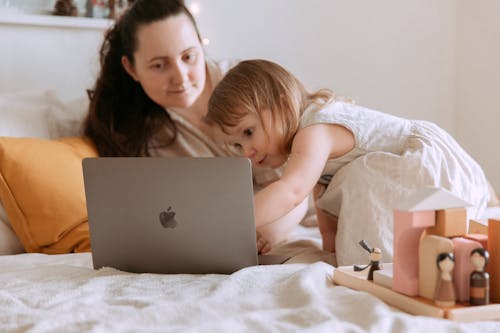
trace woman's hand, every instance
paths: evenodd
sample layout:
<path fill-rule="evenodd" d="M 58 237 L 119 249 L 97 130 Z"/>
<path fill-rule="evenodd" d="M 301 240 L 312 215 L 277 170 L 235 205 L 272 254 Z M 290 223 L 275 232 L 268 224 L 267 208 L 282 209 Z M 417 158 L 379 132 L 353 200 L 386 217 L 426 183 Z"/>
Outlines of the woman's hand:
<path fill-rule="evenodd" d="M 257 246 L 258 254 L 263 254 L 268 253 L 271 249 L 272 247 L 270 242 L 268 242 L 257 230 L 256 234 L 257 242 Z"/>

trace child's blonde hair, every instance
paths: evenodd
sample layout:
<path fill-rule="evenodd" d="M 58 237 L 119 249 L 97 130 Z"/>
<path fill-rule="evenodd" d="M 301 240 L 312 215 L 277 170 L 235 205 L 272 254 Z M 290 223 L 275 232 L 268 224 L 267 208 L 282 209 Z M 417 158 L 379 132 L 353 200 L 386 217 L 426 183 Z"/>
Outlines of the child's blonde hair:
<path fill-rule="evenodd" d="M 272 127 L 280 141 L 279 148 L 282 153 L 286 154 L 290 152 L 292 140 L 299 128 L 299 120 L 306 107 L 312 103 L 321 105 L 330 103 L 335 97 L 334 93 L 326 88 L 310 94 L 298 79 L 291 73 L 278 64 L 265 60 L 249 60 L 241 62 L 227 73 L 223 79 L 215 88 L 210 98 L 208 107 L 207 122 L 216 124 L 227 134 L 228 129 L 237 125 L 244 116 L 254 113 L 258 116 L 267 134 Z M 269 110 L 271 119 L 264 119 L 261 110 Z"/>

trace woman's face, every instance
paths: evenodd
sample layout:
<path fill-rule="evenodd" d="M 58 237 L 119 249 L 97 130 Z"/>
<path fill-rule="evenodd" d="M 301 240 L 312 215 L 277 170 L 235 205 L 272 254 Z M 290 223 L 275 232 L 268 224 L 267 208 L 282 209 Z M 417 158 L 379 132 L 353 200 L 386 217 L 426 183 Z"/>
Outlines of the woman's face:
<path fill-rule="evenodd" d="M 203 49 L 193 24 L 185 14 L 180 14 L 160 21 L 142 26 L 137 30 L 137 49 L 134 54 L 134 64 L 132 65 L 126 57 L 122 57 L 122 63 L 125 69 L 134 79 L 140 83 L 148 96 L 154 101 L 165 108 L 186 108 L 192 106 L 201 94 L 205 86 L 206 77 L 205 60 Z"/>

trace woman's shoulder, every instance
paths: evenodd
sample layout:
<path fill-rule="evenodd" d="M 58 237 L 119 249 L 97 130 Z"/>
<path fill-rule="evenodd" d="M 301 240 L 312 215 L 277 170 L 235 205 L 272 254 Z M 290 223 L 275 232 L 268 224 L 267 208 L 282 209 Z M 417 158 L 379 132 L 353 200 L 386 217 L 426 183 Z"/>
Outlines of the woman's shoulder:
<path fill-rule="evenodd" d="M 208 70 L 210 74 L 211 79 L 214 84 L 216 84 L 221 81 L 225 74 L 232 68 L 238 64 L 242 60 L 238 59 L 230 59 L 216 60 L 207 58 L 206 62 Z"/>

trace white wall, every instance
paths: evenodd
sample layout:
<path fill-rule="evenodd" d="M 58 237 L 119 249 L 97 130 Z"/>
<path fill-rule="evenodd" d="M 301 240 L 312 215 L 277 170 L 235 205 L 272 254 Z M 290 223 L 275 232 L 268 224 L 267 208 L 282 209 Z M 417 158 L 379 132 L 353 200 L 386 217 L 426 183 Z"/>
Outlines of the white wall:
<path fill-rule="evenodd" d="M 500 191 L 500 157 L 496 143 L 500 141 L 495 126 L 500 123 L 500 101 L 495 99 L 500 79 L 499 57 L 500 53 L 500 0 L 404 0 L 187 0 L 188 4 L 198 3 L 201 9 L 197 18 L 202 34 L 209 38 L 208 55 L 218 59 L 227 58 L 265 58 L 277 61 L 291 70 L 311 88 L 330 87 L 340 94 L 354 98 L 359 104 L 404 117 L 434 121 L 455 135 L 461 144 L 482 164 L 495 187 Z M 34 88 L 54 87 L 65 99 L 80 96 L 92 83 L 97 67 L 97 52 L 102 36 L 102 29 L 70 29 L 2 24 L 0 19 L 0 40 L 2 44 L 0 55 L 0 92 Z"/>
<path fill-rule="evenodd" d="M 0 54 L 0 92 L 12 92 L 22 90 L 53 89 L 64 99 L 70 99 L 83 96 L 86 89 L 91 87 L 99 67 L 98 62 L 98 52 L 105 29 L 110 23 L 106 20 L 93 21 L 93 19 L 78 18 L 80 26 L 76 27 L 67 26 L 73 24 L 73 18 L 34 16 L 30 19 L 36 21 L 35 25 L 20 23 L 9 23 L 9 21 L 17 21 L 18 17 L 0 16 L 0 40 L 2 47 Z M 29 20 L 20 15 L 20 20 Z"/>
<path fill-rule="evenodd" d="M 360 104 L 398 115 L 435 121 L 448 130 L 453 132 L 453 104 L 455 29 L 455 0 L 416 0 L 412 1 L 386 0 L 371 1 L 361 0 L 194 0 L 187 3 L 198 3 L 201 9 L 197 18 L 200 30 L 211 41 L 206 52 L 216 58 L 236 57 L 241 58 L 266 58 L 277 61 L 291 70 L 308 85 L 315 88 L 326 87 L 334 89 L 338 94 L 350 96 Z"/>
<path fill-rule="evenodd" d="M 458 0 L 457 54 L 456 126 L 458 137 L 465 147 L 483 166 L 487 175 L 498 192 L 500 192 L 500 71 L 500 0 L 481 0 L 480 2 L 464 0 Z"/>
<path fill-rule="evenodd" d="M 49 13 L 53 10 L 56 0 L 0 0 L 0 11 L 5 10 L 20 11 L 24 12 L 37 13 Z"/>
<path fill-rule="evenodd" d="M 500 99 L 495 98 L 500 85 L 500 0 L 471 1 L 467 0 L 375 0 L 190 0 L 188 4 L 198 3 L 201 9 L 197 18 L 200 30 L 210 41 L 207 51 L 213 58 L 268 58 L 286 66 L 308 85 L 315 88 L 326 86 L 340 94 L 352 97 L 360 104 L 400 116 L 434 121 L 454 135 L 470 154 L 479 161 L 496 189 L 500 193 L 500 131 L 496 130 L 500 122 Z"/>

